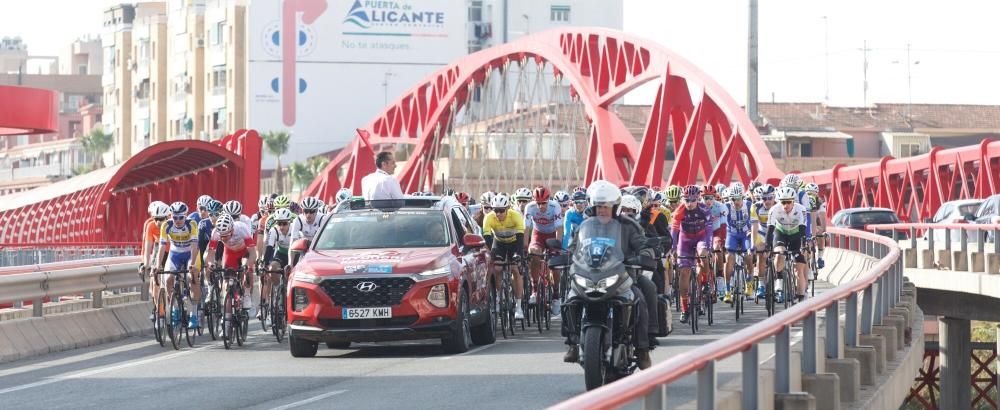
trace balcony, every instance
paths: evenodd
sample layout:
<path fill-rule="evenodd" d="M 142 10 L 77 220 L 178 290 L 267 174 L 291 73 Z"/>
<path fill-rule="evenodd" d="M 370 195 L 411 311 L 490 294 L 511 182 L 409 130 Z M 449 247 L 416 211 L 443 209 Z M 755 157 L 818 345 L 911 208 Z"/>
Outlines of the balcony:
<path fill-rule="evenodd" d="M 64 170 L 62 164 L 57 163 L 52 164 L 32 167 L 10 168 L 0 168 L 0 181 L 4 182 L 13 181 L 21 179 L 34 178 L 49 178 L 69 175 L 70 171 L 68 168 Z"/>

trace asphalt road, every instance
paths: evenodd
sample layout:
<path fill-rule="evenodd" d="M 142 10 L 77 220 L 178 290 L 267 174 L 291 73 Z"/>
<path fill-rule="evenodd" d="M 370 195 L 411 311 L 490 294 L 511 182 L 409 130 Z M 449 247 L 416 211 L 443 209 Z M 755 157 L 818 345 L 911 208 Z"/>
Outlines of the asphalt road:
<path fill-rule="evenodd" d="M 321 348 L 316 358 L 296 359 L 289 356 L 287 340 L 280 344 L 269 334 L 260 331 L 259 322 L 252 321 L 248 344 L 228 351 L 205 335 L 198 339 L 194 348 L 161 348 L 151 337 L 128 339 L 106 345 L 53 354 L 0 366 L 0 407 L 16 409 L 41 408 L 197 408 L 322 409 L 337 408 L 366 409 L 433 408 L 438 409 L 541 408 L 584 392 L 583 368 L 561 362 L 566 349 L 557 327 L 541 334 L 531 328 L 511 338 L 458 355 L 446 355 L 435 341 L 360 344 L 344 350 Z M 730 307 L 718 303 L 715 326 L 702 325 L 701 333 L 692 336 L 690 329 L 674 320 L 675 329 L 652 354 L 655 363 L 727 335 L 766 316 L 762 305 L 748 304 L 746 315 L 737 323 Z M 694 375 L 670 385 L 668 393 L 672 406 L 695 399 Z M 717 364 L 720 385 L 739 377 L 740 360 L 738 355 Z M 772 354 L 771 346 L 761 345 L 761 362 Z"/>

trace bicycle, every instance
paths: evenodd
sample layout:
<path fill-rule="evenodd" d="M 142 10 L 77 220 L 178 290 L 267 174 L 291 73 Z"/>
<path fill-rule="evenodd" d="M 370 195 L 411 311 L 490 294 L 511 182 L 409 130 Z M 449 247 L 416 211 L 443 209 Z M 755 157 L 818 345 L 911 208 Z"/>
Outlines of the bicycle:
<path fill-rule="evenodd" d="M 548 263 L 552 257 L 566 254 L 561 247 L 561 241 L 554 239 L 550 239 L 546 241 L 546 249 L 542 256 L 543 260 L 540 274 L 535 287 L 536 295 L 536 302 L 533 313 L 540 334 L 543 330 L 543 321 L 545 330 L 550 330 L 552 294 L 553 292 Z M 567 272 L 562 272 L 560 276 L 560 282 Z"/>
<path fill-rule="evenodd" d="M 775 290 L 776 274 L 773 257 L 769 254 L 765 259 L 766 263 L 765 274 L 765 294 L 764 292 L 765 307 L 768 317 L 772 316 L 775 312 L 776 292 Z M 759 254 L 764 253 L 771 253 L 767 251 L 760 252 L 756 252 Z"/>
<path fill-rule="evenodd" d="M 697 262 L 695 267 L 691 267 L 692 271 L 689 275 L 688 294 L 689 298 L 688 307 L 688 321 L 692 330 L 692 334 L 697 334 L 698 328 L 698 319 L 701 314 L 700 311 L 704 302 L 710 307 L 713 296 L 709 294 L 706 295 L 702 286 L 699 282 L 700 270 Z M 705 256 L 682 256 L 678 255 L 677 260 L 693 260 L 697 261 L 702 260 L 709 259 L 711 255 Z M 706 287 L 712 282 L 706 279 Z M 713 276 L 714 272 L 710 271 Z"/>
<path fill-rule="evenodd" d="M 782 242 L 776 242 L 775 247 L 782 247 L 782 252 L 774 252 L 773 257 L 779 254 L 784 255 L 784 268 L 782 276 L 782 302 L 785 310 L 791 305 L 795 304 L 793 299 L 797 294 L 797 276 L 794 264 L 794 257 L 799 253 L 790 251 Z M 789 295 L 789 289 L 793 291 Z"/>
<path fill-rule="evenodd" d="M 514 320 L 515 308 L 513 282 L 512 273 L 510 267 L 520 263 L 518 255 L 515 255 L 509 260 L 498 258 L 493 261 L 494 266 L 501 266 L 501 277 L 500 292 L 497 296 L 498 300 L 494 302 L 500 307 L 497 310 L 499 313 L 501 329 L 503 337 L 507 339 L 508 329 L 512 337 L 514 334 Z"/>
<path fill-rule="evenodd" d="M 203 308 L 205 320 L 205 326 L 207 327 L 212 340 L 218 340 L 222 335 L 222 307 L 220 304 L 222 297 L 221 291 L 222 285 L 222 269 L 206 269 L 206 277 L 207 291 L 205 292 L 206 298 Z"/>
<path fill-rule="evenodd" d="M 735 291 L 732 295 L 732 301 L 731 305 L 734 309 L 735 313 L 735 319 L 738 321 L 740 317 L 744 312 L 744 305 L 746 281 L 746 270 L 744 257 L 745 251 L 739 248 L 734 254 L 734 266 L 732 274 L 732 279 L 733 283 L 732 287 Z"/>
<path fill-rule="evenodd" d="M 168 309 L 171 315 L 171 319 L 166 321 L 166 325 L 167 333 L 175 350 L 180 350 L 182 331 L 189 347 L 193 347 L 196 331 L 188 327 L 189 315 L 198 313 L 186 311 L 184 301 L 185 297 L 189 299 L 190 289 L 190 285 L 187 278 L 188 270 L 176 270 L 174 271 L 162 271 L 161 274 L 174 276 L 174 283 Z M 165 296 L 165 290 L 161 289 L 161 294 Z"/>
<path fill-rule="evenodd" d="M 265 306 L 265 302 L 267 302 L 270 295 L 266 295 L 261 292 L 259 304 L 260 307 L 259 312 L 259 318 L 262 330 L 264 331 L 268 331 L 267 321 L 269 318 L 269 307 Z M 265 267 L 262 260 L 255 261 L 255 273 L 261 284 L 261 289 L 263 289 L 263 285 L 265 278 L 265 274 L 269 272 Z"/>
<path fill-rule="evenodd" d="M 286 296 L 287 282 L 284 268 L 275 270 L 265 270 L 264 273 L 275 274 L 279 276 L 279 282 L 271 286 L 271 290 L 268 301 L 269 305 L 271 321 L 271 331 L 278 343 L 281 343 L 286 331 L 286 323 L 287 319 L 285 298 Z"/>
<path fill-rule="evenodd" d="M 252 296 L 244 294 L 244 289 L 242 285 L 242 277 L 246 270 L 245 266 L 239 269 L 223 268 L 214 268 L 222 271 L 223 279 L 227 289 L 223 305 L 223 342 L 226 349 L 230 349 L 233 343 L 242 346 L 246 339 L 248 330 L 249 314 L 246 309 L 242 309 L 242 298 Z"/>
<path fill-rule="evenodd" d="M 161 347 L 165 346 L 166 337 L 165 333 L 166 291 L 160 286 L 158 274 L 153 274 L 153 282 L 160 288 L 156 295 L 152 295 L 153 299 L 153 307 L 151 311 L 153 318 L 153 327 L 155 339 Z M 150 275 L 150 269 L 144 266 L 140 266 L 140 275 Z"/>

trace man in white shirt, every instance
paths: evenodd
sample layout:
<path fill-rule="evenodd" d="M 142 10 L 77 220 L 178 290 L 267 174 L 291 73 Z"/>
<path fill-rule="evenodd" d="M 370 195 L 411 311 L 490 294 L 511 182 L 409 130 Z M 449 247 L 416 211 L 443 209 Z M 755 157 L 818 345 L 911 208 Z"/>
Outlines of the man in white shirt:
<path fill-rule="evenodd" d="M 393 175 L 396 165 L 391 152 L 380 152 L 376 157 L 376 165 L 377 169 L 375 172 L 364 177 L 361 182 L 362 188 L 362 194 L 365 200 L 403 199 L 403 194 L 398 181 Z"/>

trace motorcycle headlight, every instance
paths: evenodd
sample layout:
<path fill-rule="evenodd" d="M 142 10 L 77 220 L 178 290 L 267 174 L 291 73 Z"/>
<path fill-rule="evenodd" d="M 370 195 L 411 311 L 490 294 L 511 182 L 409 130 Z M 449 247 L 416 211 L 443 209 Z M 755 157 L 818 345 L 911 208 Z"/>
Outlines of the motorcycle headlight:
<path fill-rule="evenodd" d="M 574 276 L 574 281 L 578 286 L 583 287 L 586 292 L 606 292 L 608 288 L 614 286 L 619 281 L 620 275 L 615 274 L 604 278 L 596 282 L 596 283 L 582 276 Z"/>
<path fill-rule="evenodd" d="M 595 286 L 594 282 L 593 282 L 586 278 L 581 276 L 574 276 L 574 281 L 577 285 L 589 290 L 589 289 L 594 287 Z"/>

